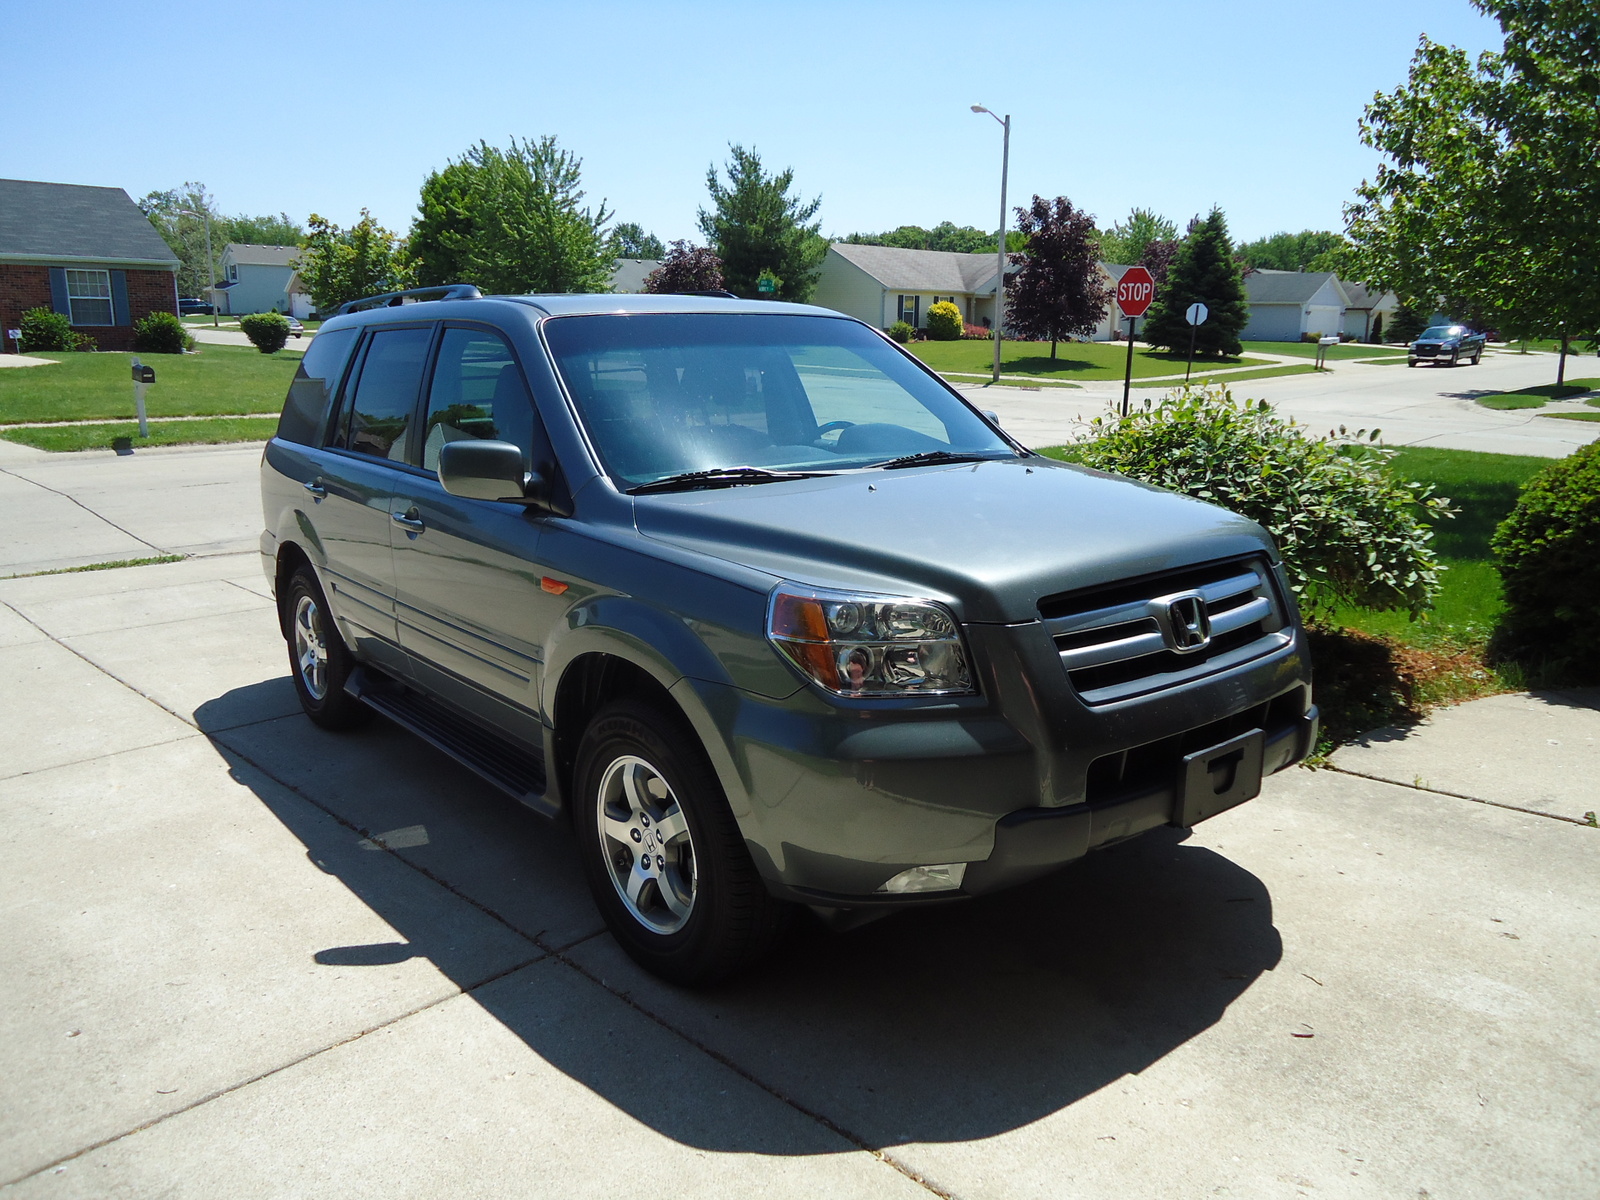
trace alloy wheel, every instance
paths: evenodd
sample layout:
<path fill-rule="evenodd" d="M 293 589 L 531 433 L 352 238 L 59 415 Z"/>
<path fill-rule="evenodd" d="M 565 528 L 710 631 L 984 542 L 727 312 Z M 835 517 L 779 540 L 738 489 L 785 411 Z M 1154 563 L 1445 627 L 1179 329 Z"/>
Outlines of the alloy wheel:
<path fill-rule="evenodd" d="M 295 658 L 302 684 L 313 700 L 320 701 L 326 697 L 327 687 L 328 650 L 320 610 L 315 600 L 310 595 L 300 595 L 296 606 L 293 625 Z"/>
<path fill-rule="evenodd" d="M 641 757 L 623 754 L 609 764 L 597 790 L 595 813 L 607 873 L 619 897 L 635 919 L 656 934 L 674 934 L 683 928 L 692 913 L 698 888 L 695 852 L 690 829 L 673 790 L 658 770 Z"/>

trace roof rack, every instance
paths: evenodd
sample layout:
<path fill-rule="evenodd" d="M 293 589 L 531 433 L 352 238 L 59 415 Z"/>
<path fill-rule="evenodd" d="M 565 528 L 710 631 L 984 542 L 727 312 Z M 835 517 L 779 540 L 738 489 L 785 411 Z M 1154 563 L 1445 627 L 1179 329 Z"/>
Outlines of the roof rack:
<path fill-rule="evenodd" d="M 739 299 L 739 297 L 729 291 L 722 289 L 703 289 L 683 292 L 677 294 L 715 298 Z"/>
<path fill-rule="evenodd" d="M 336 311 L 335 316 L 382 306 L 396 306 L 410 302 L 420 302 L 424 298 L 434 300 L 480 299 L 482 294 L 476 286 L 468 284 L 451 284 L 432 287 L 410 289 L 366 297 L 344 303 Z"/>

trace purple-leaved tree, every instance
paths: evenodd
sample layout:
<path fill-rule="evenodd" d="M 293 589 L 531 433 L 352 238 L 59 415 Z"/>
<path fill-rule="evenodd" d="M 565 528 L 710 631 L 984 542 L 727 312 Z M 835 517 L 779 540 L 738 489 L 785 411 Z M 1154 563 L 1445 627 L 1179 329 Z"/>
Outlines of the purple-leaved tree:
<path fill-rule="evenodd" d="M 1019 269 L 1007 275 L 1006 327 L 1012 336 L 1031 341 L 1051 341 L 1051 359 L 1056 358 L 1057 341 L 1092 335 L 1105 316 L 1112 289 L 1097 264 L 1098 240 L 1092 216 L 1074 208 L 1065 196 L 1049 202 L 1036 194 L 1028 208 L 1017 207 L 1018 229 L 1026 239 L 1027 253 L 1009 255 L 1010 263 Z"/>
<path fill-rule="evenodd" d="M 672 242 L 660 265 L 645 279 L 645 291 L 657 294 L 679 294 L 723 290 L 725 286 L 721 260 L 710 247 L 694 246 L 681 239 Z"/>

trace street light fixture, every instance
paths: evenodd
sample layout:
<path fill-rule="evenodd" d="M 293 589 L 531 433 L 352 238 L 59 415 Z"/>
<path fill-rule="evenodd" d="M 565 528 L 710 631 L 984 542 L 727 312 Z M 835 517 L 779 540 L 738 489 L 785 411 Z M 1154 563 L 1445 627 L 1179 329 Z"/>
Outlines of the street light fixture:
<path fill-rule="evenodd" d="M 970 109 L 975 113 L 987 113 L 1001 124 L 1004 130 L 1003 141 L 1002 174 L 1000 196 L 1000 217 L 994 321 L 994 348 L 992 381 L 998 384 L 1000 376 L 1006 254 L 1006 240 L 1007 184 L 1009 153 L 1010 116 L 1001 117 L 983 105 L 973 104 Z"/>
<path fill-rule="evenodd" d="M 210 231 L 209 212 L 197 212 L 185 209 L 176 209 L 176 214 L 202 218 L 205 226 L 206 261 L 206 278 L 213 281 L 205 286 L 208 293 L 214 292 L 215 272 L 215 266 L 212 254 Z M 219 327 L 215 300 L 213 295 L 209 302 L 212 310 L 214 328 Z"/>

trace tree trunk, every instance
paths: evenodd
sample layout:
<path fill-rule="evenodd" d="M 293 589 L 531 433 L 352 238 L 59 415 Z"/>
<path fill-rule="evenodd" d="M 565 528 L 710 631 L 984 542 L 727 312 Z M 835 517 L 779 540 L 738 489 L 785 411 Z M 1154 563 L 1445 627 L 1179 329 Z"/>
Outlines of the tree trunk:
<path fill-rule="evenodd" d="M 1561 340 L 1561 347 L 1558 365 L 1558 377 L 1556 382 L 1558 387 L 1564 384 L 1565 363 L 1568 351 L 1569 339 L 1564 333 Z"/>
<path fill-rule="evenodd" d="M 1057 356 L 1057 342 L 1052 338 L 1051 347 L 1051 357 L 1052 361 L 1056 360 Z"/>

